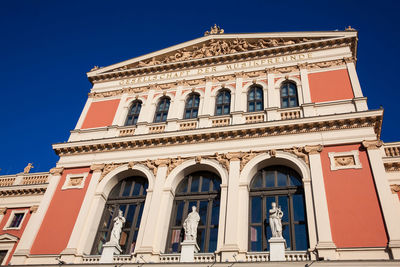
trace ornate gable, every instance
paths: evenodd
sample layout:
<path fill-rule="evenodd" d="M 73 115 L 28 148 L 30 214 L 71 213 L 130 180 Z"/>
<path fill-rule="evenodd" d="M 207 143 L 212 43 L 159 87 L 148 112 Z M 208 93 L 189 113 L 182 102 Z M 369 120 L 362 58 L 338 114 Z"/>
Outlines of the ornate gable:
<path fill-rule="evenodd" d="M 5 243 L 16 242 L 18 241 L 18 237 L 5 233 L 7 234 L 4 234 L 0 235 L 0 243 Z"/>

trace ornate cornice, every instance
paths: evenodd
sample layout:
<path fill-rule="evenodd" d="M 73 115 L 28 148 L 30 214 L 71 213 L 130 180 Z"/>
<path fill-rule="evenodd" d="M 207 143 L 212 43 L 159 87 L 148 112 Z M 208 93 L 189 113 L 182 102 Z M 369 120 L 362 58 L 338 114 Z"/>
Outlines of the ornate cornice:
<path fill-rule="evenodd" d="M 160 59 L 154 57 L 145 61 L 133 63 L 132 65 L 120 68 L 104 73 L 89 77 L 89 79 L 92 83 L 131 78 L 140 75 L 147 74 L 151 74 L 162 71 L 182 70 L 190 67 L 199 67 L 205 65 L 235 62 L 240 63 L 240 61 L 250 58 L 257 59 L 279 55 L 279 56 L 286 55 L 297 52 L 305 52 L 322 50 L 350 45 L 354 55 L 356 51 L 356 37 L 345 37 L 339 38 L 315 40 L 308 39 L 302 43 L 298 37 L 292 40 L 288 40 L 268 39 L 270 40 L 257 39 L 256 43 L 251 43 L 242 39 L 216 40 L 211 40 L 203 44 L 205 47 L 194 47 L 192 52 L 185 48 L 172 52 L 173 54 L 162 55 Z M 227 46 L 222 43 L 228 41 L 232 43 L 228 48 L 221 48 Z"/>
<path fill-rule="evenodd" d="M 385 170 L 388 172 L 399 172 L 400 170 L 400 162 L 391 162 L 389 163 L 384 163 Z"/>
<path fill-rule="evenodd" d="M 129 137 L 123 137 L 123 140 L 110 139 L 101 141 L 101 143 L 81 144 L 77 143 L 67 144 L 68 146 L 63 145 L 59 147 L 54 147 L 55 152 L 60 156 L 115 151 L 120 151 L 134 149 L 139 149 L 153 147 L 162 147 L 174 145 L 225 141 L 272 136 L 300 134 L 333 130 L 358 128 L 369 127 L 374 127 L 376 134 L 380 133 L 380 128 L 382 116 L 367 116 L 348 119 L 331 119 L 327 118 L 323 121 L 311 122 L 297 122 L 293 119 L 292 124 L 278 125 L 259 125 L 255 128 L 227 129 L 228 126 L 218 128 L 219 132 L 197 133 L 190 133 L 197 130 L 180 131 L 179 135 L 169 136 L 162 136 L 163 133 L 150 135 L 145 139 L 136 140 L 135 136 Z"/>
<path fill-rule="evenodd" d="M 362 143 L 363 147 L 367 149 L 379 149 L 383 144 L 382 140 L 364 140 Z"/>
<path fill-rule="evenodd" d="M 3 189 L 0 190 L 0 197 L 9 197 L 34 195 L 41 195 L 45 193 L 46 189 L 45 187 L 32 187 L 28 188 L 16 187 L 15 188 L 11 188 Z"/>

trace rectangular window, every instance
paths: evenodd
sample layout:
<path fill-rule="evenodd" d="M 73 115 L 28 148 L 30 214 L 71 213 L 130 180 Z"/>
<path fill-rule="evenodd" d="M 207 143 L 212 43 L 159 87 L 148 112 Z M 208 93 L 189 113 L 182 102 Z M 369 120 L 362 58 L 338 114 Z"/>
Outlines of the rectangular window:
<path fill-rule="evenodd" d="M 5 265 L 5 260 L 8 250 L 0 250 L 0 265 Z"/>
<path fill-rule="evenodd" d="M 20 213 L 14 213 L 14 217 L 13 217 L 11 222 L 8 227 L 11 228 L 18 228 L 20 225 L 23 218 L 25 214 L 24 212 Z"/>

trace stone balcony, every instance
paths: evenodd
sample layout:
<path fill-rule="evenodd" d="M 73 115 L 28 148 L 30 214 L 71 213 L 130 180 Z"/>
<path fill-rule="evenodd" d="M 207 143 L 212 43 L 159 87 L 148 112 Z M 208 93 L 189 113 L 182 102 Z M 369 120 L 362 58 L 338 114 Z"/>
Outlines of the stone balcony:
<path fill-rule="evenodd" d="M 27 174 L 21 173 L 13 175 L 6 175 L 0 176 L 0 197 L 16 196 L 33 195 L 39 195 L 43 194 L 46 190 L 48 182 L 49 172 L 44 172 L 42 173 L 35 173 Z"/>

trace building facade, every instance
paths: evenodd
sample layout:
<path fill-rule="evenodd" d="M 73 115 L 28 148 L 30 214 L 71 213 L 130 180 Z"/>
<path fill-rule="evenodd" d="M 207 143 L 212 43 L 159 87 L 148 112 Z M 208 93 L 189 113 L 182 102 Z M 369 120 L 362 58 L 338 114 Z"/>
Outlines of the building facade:
<path fill-rule="evenodd" d="M 370 110 L 361 89 L 355 66 L 358 42 L 357 31 L 349 28 L 344 31 L 240 34 L 226 34 L 216 25 L 203 37 L 106 67 L 92 69 L 87 75 L 93 86 L 81 115 L 67 142 L 52 145 L 60 160 L 48 173 L 24 173 L 0 177 L 0 254 L 3 264 L 23 265 L 40 264 L 98 264 L 104 243 L 109 240 L 114 217 L 121 211 L 126 219 L 119 243 L 123 254 L 114 257 L 115 263 L 132 264 L 178 264 L 183 234 L 183 222 L 192 206 L 196 206 L 200 216 L 197 239 L 201 251 L 195 255 L 195 262 L 204 264 L 230 262 L 241 264 L 268 262 L 271 232 L 267 213 L 273 201 L 284 211 L 282 232 L 287 244 L 285 264 L 303 264 L 312 261 L 347 266 L 363 260 L 365 266 L 399 265 L 400 254 L 400 143 L 383 143 L 380 139 L 383 110 Z"/>

